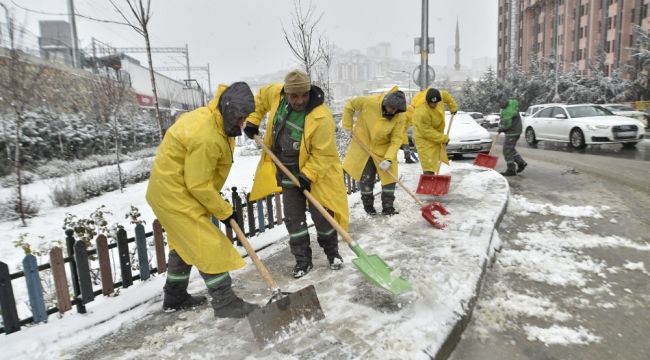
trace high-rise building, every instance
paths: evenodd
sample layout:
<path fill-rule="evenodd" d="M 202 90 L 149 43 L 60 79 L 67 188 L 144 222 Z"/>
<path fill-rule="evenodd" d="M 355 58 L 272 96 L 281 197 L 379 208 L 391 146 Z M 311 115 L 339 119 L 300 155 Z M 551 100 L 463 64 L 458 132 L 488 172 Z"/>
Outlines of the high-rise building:
<path fill-rule="evenodd" d="M 650 27 L 650 19 L 648 15 L 649 0 L 498 0 L 498 47 L 497 72 L 500 77 L 514 64 L 520 65 L 524 70 L 528 69 L 531 55 L 550 58 L 557 53 L 560 71 L 567 71 L 574 63 L 586 75 L 589 71 L 589 63 L 603 50 L 605 54 L 605 72 L 611 75 L 612 71 L 628 62 L 631 57 L 630 48 L 636 40 L 633 31 L 633 26 L 638 25 L 647 31 Z"/>

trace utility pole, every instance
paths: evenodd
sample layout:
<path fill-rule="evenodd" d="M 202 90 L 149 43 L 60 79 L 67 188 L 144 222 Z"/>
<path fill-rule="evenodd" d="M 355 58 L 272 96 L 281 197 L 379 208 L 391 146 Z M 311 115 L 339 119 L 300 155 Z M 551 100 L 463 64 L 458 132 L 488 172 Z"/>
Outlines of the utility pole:
<path fill-rule="evenodd" d="M 428 0 L 422 0 L 422 12 L 421 35 L 421 53 L 420 78 L 420 90 L 426 89 L 429 83 L 428 74 Z"/>
<path fill-rule="evenodd" d="M 76 24 L 74 7 L 73 0 L 68 0 L 68 9 L 72 36 L 73 66 L 77 68 L 82 68 L 81 63 L 80 54 L 78 46 L 78 40 Z"/>
<path fill-rule="evenodd" d="M 186 42 L 185 47 L 186 64 L 187 70 L 187 79 L 190 80 L 191 78 L 190 66 L 189 57 L 188 45 Z"/>

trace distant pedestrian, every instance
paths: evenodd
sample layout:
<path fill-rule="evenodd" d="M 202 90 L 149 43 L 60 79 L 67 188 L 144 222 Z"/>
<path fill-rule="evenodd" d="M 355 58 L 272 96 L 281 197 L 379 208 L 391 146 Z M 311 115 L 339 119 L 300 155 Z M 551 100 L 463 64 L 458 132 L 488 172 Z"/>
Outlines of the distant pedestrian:
<path fill-rule="evenodd" d="M 146 195 L 147 201 L 166 232 L 170 250 L 164 292 L 163 309 L 168 312 L 197 306 L 207 301 L 205 296 L 191 296 L 187 291 L 192 265 L 198 268 L 211 296 L 215 316 L 240 318 L 259 307 L 240 299 L 232 290 L 229 272 L 240 268 L 246 264 L 228 238 L 210 221 L 213 215 L 229 226 L 229 220 L 237 218 L 233 208 L 219 193 L 230 171 L 233 162 L 234 138 L 241 135 L 245 117 L 254 110 L 254 98 L 249 86 L 241 81 L 228 86 L 220 85 L 213 100 L 206 106 L 182 115 L 167 131 L 156 155 L 151 172 Z"/>
<path fill-rule="evenodd" d="M 382 185 L 381 199 L 383 215 L 393 215 L 398 213 L 394 206 L 396 181 L 398 173 L 397 153 L 401 146 L 406 118 L 406 101 L 404 93 L 393 87 L 389 92 L 382 94 L 356 97 L 349 100 L 344 106 L 342 124 L 344 130 L 353 132 L 354 137 L 359 140 L 352 140 L 347 150 L 343 165 L 344 169 L 351 177 L 360 182 L 362 200 L 365 211 L 371 215 L 377 214 L 374 205 L 374 197 L 373 190 L 376 178 L 378 174 Z M 362 146 L 364 146 L 382 160 L 374 160 Z M 354 114 L 358 115 L 355 123 Z"/>
<path fill-rule="evenodd" d="M 419 157 L 420 164 L 424 174 L 436 174 L 439 172 L 440 162 L 448 163 L 448 158 L 446 149 L 446 145 L 449 141 L 449 137 L 445 133 L 445 105 L 454 116 L 458 109 L 457 104 L 451 94 L 444 90 L 439 90 L 432 87 L 417 94 L 412 100 L 412 104 L 415 108 L 413 115 L 414 138 Z"/>
<path fill-rule="evenodd" d="M 284 84 L 278 83 L 268 85 L 261 88 L 255 98 L 255 110 L 248 118 L 244 132 L 251 139 L 259 133 L 258 127 L 268 113 L 264 141 L 300 182 L 300 186 L 296 186 L 282 171 L 278 170 L 268 154 L 263 153 L 257 168 L 249 200 L 254 201 L 275 193 L 282 192 L 285 225 L 289 234 L 289 248 L 297 261 L 291 273 L 295 279 L 304 276 L 313 268 L 312 253 L 305 212 L 309 210 L 317 232 L 317 240 L 327 256 L 330 269 L 335 270 L 341 269 L 343 261 L 338 251 L 338 238 L 336 230 L 312 204 L 307 205 L 307 200 L 303 191 L 307 190 L 322 204 L 342 227 L 347 230 L 349 219 L 347 196 L 342 169 L 335 139 L 336 126 L 330 110 L 324 102 L 324 93 L 319 87 L 312 85 L 309 76 L 301 71 L 295 70 L 286 75 Z"/>
<path fill-rule="evenodd" d="M 500 120 L 498 131 L 498 135 L 503 132 L 505 136 L 503 147 L 503 155 L 508 169 L 504 172 L 500 172 L 504 176 L 514 176 L 521 172 L 526 168 L 527 164 L 516 149 L 516 145 L 522 133 L 522 123 L 519 111 L 519 105 L 517 100 L 512 99 L 510 100 L 505 99 L 500 102 L 501 111 Z"/>

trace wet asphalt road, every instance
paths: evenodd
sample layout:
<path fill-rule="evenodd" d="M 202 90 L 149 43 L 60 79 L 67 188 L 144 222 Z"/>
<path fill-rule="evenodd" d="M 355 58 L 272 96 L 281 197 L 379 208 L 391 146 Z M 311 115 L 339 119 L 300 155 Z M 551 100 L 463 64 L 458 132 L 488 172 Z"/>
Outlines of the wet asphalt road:
<path fill-rule="evenodd" d="M 550 223 L 574 222 L 583 226 L 576 230 L 579 236 L 612 236 L 629 240 L 641 246 L 643 250 L 626 247 L 597 247 L 586 249 L 576 248 L 568 251 L 575 257 L 604 266 L 604 275 L 585 271 L 586 286 L 559 286 L 527 278 L 524 270 L 515 270 L 499 261 L 499 252 L 496 262 L 488 271 L 471 322 L 451 357 L 452 360 L 471 359 L 525 359 L 538 360 L 561 359 L 627 359 L 636 360 L 647 359 L 650 351 L 647 335 L 650 331 L 650 251 L 650 156 L 650 140 L 646 139 L 634 149 L 622 149 L 621 145 L 591 146 L 581 151 L 574 151 L 563 144 L 555 143 L 541 144 L 536 148 L 530 148 L 522 138 L 517 149 L 530 165 L 522 175 L 509 179 L 512 196 L 518 195 L 531 202 L 543 204 L 602 207 L 604 218 L 584 218 L 577 221 L 554 214 L 535 214 L 526 216 L 516 213 L 515 206 L 509 209 L 499 229 L 500 236 L 503 243 L 502 252 L 521 251 L 526 245 L 519 234 L 545 228 Z M 530 337 L 526 330 L 531 326 L 548 328 L 554 325 L 586 330 L 601 339 L 583 344 L 550 344 Z M 499 308 L 493 304 L 505 304 L 516 299 L 514 293 L 551 301 L 548 306 L 570 316 L 569 320 L 564 321 L 542 316 L 528 316 L 515 313 L 506 306 Z M 503 171 L 505 167 L 499 142 L 492 154 L 500 156 L 497 170 Z M 628 263 L 644 263 L 646 271 L 625 269 Z"/>

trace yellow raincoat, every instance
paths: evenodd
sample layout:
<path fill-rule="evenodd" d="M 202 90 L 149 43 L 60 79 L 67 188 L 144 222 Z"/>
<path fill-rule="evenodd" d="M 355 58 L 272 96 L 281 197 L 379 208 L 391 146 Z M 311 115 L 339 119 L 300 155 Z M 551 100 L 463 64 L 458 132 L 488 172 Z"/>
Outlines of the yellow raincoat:
<path fill-rule="evenodd" d="M 223 273 L 243 267 L 245 263 L 230 241 L 211 221 L 211 214 L 220 219 L 228 218 L 233 212 L 231 205 L 219 195 L 233 163 L 234 138 L 226 136 L 223 126 L 223 119 L 217 108 L 218 100 L 228 86 L 220 85 L 214 98 L 206 107 L 202 107 L 183 115 L 167 131 L 156 156 L 152 169 L 146 195 L 147 200 L 166 232 L 170 250 L 175 250 L 186 263 L 195 266 L 202 272 L 209 274 Z"/>
<path fill-rule="evenodd" d="M 445 103 L 450 112 L 455 112 L 459 109 L 452 96 L 446 90 L 440 90 L 442 101 L 438 101 L 436 108 L 431 108 L 426 102 L 426 97 L 427 89 L 420 92 L 412 99 L 412 104 L 415 109 L 413 113 L 414 140 L 419 156 L 420 163 L 423 171 L 438 173 L 441 161 L 448 164 L 448 158 L 445 145 L 448 141 L 448 137 L 445 133 Z"/>
<path fill-rule="evenodd" d="M 349 213 L 347 197 L 340 160 L 336 146 L 335 131 L 335 123 L 331 113 L 325 104 L 321 104 L 309 112 L 305 118 L 304 130 L 299 152 L 299 170 L 311 180 L 311 194 L 326 208 L 334 212 L 334 219 L 347 231 L 349 224 Z M 248 116 L 247 121 L 259 126 L 264 116 L 268 113 L 264 142 L 270 148 L 273 141 L 272 136 L 273 123 L 276 111 L 281 100 L 283 84 L 269 84 L 261 89 L 255 97 L 255 111 Z M 253 201 L 263 198 L 273 193 L 280 193 L 283 189 L 277 185 L 276 176 L 276 167 L 269 155 L 263 153 L 257 167 L 254 181 L 250 196 Z"/>
<path fill-rule="evenodd" d="M 379 163 L 373 160 L 382 185 L 394 184 L 398 174 L 397 153 L 402 143 L 406 113 L 396 114 L 390 121 L 382 116 L 382 101 L 387 93 L 382 94 L 356 97 L 349 100 L 344 106 L 342 122 L 342 127 L 347 130 L 353 130 L 355 137 L 359 139 L 375 154 L 380 158 L 389 160 L 393 163 L 389 170 L 393 174 L 394 178 L 379 168 Z M 348 148 L 343 164 L 344 170 L 357 181 L 359 181 L 370 156 L 353 138 Z M 353 115 L 358 112 L 356 123 L 353 129 Z M 397 87 L 393 87 L 389 92 L 398 91 Z"/>

